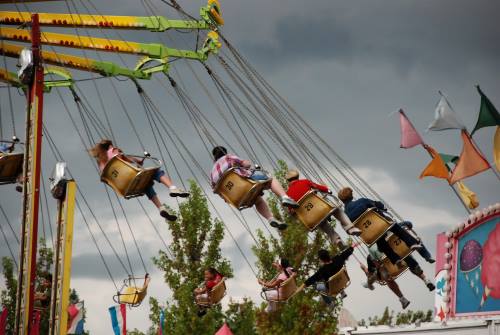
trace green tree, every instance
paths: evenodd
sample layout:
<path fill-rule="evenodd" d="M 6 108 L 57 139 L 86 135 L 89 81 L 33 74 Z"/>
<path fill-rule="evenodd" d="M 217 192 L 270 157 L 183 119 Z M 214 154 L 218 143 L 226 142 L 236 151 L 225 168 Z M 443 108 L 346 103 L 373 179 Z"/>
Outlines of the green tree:
<path fill-rule="evenodd" d="M 236 303 L 231 301 L 228 306 L 226 313 L 226 321 L 228 325 L 234 334 L 241 335 L 257 335 L 257 330 L 255 326 L 256 319 L 255 310 L 255 306 L 252 300 L 246 298 L 241 302 Z"/>
<path fill-rule="evenodd" d="M 298 272 L 298 283 L 302 282 L 314 271 L 320 266 L 317 257 L 318 250 L 330 247 L 321 233 L 310 234 L 312 239 L 308 239 L 308 232 L 304 226 L 279 205 L 279 201 L 273 194 L 268 201 L 275 217 L 285 222 L 289 225 L 288 229 L 280 233 L 279 238 L 266 236 L 260 229 L 257 233 L 258 244 L 252 248 L 258 260 L 257 264 L 260 275 L 267 281 L 276 275 L 271 263 L 279 257 L 287 258 Z M 256 323 L 259 334 L 334 334 L 337 329 L 338 314 L 341 308 L 341 301 L 337 301 L 333 309 L 325 305 L 317 292 L 313 289 L 307 289 L 285 304 L 281 305 L 276 313 L 265 313 L 265 303 L 261 304 L 257 311 L 257 319 Z M 279 161 L 279 169 L 274 173 L 278 180 L 285 186 L 285 177 L 287 167 L 284 161 Z"/>
<path fill-rule="evenodd" d="M 213 334 L 223 324 L 224 316 L 220 306 L 216 306 L 208 311 L 207 315 L 202 318 L 197 316 L 197 307 L 194 302 L 193 291 L 203 280 L 204 270 L 208 267 L 214 267 L 227 278 L 231 278 L 233 274 L 229 261 L 222 256 L 220 246 L 225 233 L 222 221 L 212 218 L 205 199 L 200 188 L 192 180 L 190 184 L 191 198 L 179 205 L 179 220 L 169 223 L 169 227 L 173 240 L 170 246 L 171 257 L 164 251 L 160 251 L 158 256 L 153 259 L 154 263 L 164 274 L 165 282 L 172 292 L 172 299 L 165 303 L 164 307 L 168 333 L 173 335 L 198 334 Z M 156 299 L 150 298 L 150 305 L 151 309 L 150 318 L 154 326 L 150 331 L 154 330 L 159 321 L 159 316 L 161 305 Z"/>
<path fill-rule="evenodd" d="M 15 273 L 15 267 L 14 263 L 12 259 L 7 257 L 3 257 L 2 260 L 3 275 L 4 279 L 5 289 L 0 292 L 0 305 L 8 309 L 8 316 L 7 321 L 6 334 L 10 335 L 13 334 L 14 330 L 15 317 L 14 313 L 16 305 L 17 279 Z"/>

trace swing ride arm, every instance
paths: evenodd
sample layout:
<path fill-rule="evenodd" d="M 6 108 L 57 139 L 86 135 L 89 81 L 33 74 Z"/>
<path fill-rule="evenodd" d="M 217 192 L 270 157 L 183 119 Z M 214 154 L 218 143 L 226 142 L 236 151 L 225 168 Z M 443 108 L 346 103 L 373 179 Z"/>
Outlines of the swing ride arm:
<path fill-rule="evenodd" d="M 118 29 L 141 30 L 148 30 L 154 32 L 162 32 L 173 29 L 194 30 L 204 30 L 213 28 L 219 25 L 211 15 L 212 7 L 209 5 L 200 9 L 201 20 L 171 20 L 163 16 L 116 16 L 102 15 L 98 14 L 94 15 L 46 13 L 39 13 L 41 26 L 70 27 L 75 28 L 107 28 Z M 20 25 L 27 24 L 31 21 L 31 12 L 24 12 L 4 11 L 0 13 L 0 24 Z"/>
<path fill-rule="evenodd" d="M 61 76 L 63 78 L 59 80 L 44 80 L 44 92 L 49 93 L 53 87 L 70 87 L 74 84 L 70 73 L 60 68 L 50 67 L 45 69 L 44 74 L 47 75 L 49 74 Z M 4 68 L 0 68 L 0 81 L 11 85 L 17 88 L 25 89 L 27 86 L 21 83 L 16 73 L 10 72 Z"/>
<path fill-rule="evenodd" d="M 46 51 L 41 51 L 41 59 L 46 63 L 72 68 L 84 71 L 99 73 L 104 76 L 123 76 L 136 79 L 149 79 L 151 75 L 138 70 L 131 70 L 117 65 L 111 62 L 101 61 L 81 57 Z M 3 43 L 0 47 L 0 54 L 10 57 L 18 58 L 24 48 L 15 44 Z"/>
<path fill-rule="evenodd" d="M 128 41 L 114 40 L 102 38 L 79 36 L 57 33 L 43 32 L 41 38 L 42 44 L 72 48 L 97 50 L 109 52 L 113 52 L 143 55 L 156 59 L 171 57 L 176 58 L 182 58 L 193 59 L 202 61 L 206 60 L 210 51 L 217 50 L 216 47 L 205 50 L 196 51 L 186 50 L 181 50 L 167 47 L 161 44 L 151 43 L 141 43 Z M 24 42 L 31 42 L 30 31 L 20 29 L 10 28 L 0 28 L 0 37 L 5 40 Z"/>

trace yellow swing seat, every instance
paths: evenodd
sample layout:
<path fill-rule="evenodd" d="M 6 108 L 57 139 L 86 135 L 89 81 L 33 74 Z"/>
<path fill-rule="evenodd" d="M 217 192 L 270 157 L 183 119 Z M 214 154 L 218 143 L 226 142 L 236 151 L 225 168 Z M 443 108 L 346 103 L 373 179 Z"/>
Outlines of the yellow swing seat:
<path fill-rule="evenodd" d="M 300 207 L 295 210 L 295 215 L 309 231 L 313 231 L 323 222 L 329 219 L 333 214 L 339 208 L 339 204 L 336 204 L 325 196 L 321 196 L 316 191 L 312 190 L 304 195 L 298 202 Z"/>
<path fill-rule="evenodd" d="M 286 302 L 297 292 L 298 288 L 295 277 L 295 275 L 293 275 L 281 283 L 279 287 L 272 290 L 277 290 L 277 298 L 275 299 L 270 298 L 264 293 L 268 292 L 265 290 L 261 291 L 261 297 L 265 300 L 269 302 L 282 302 L 280 303 Z"/>
<path fill-rule="evenodd" d="M 327 283 L 328 291 L 327 293 L 323 292 L 319 292 L 323 295 L 326 295 L 331 297 L 335 297 L 350 285 L 350 278 L 347 272 L 347 270 L 345 266 L 341 269 L 341 270 L 329 278 L 329 279 Z"/>
<path fill-rule="evenodd" d="M 406 243 L 399 238 L 396 234 L 390 233 L 390 234 L 386 239 L 389 245 L 400 258 L 403 259 L 410 255 L 413 251 Z M 419 237 L 415 234 L 413 230 L 406 229 L 406 231 L 412 235 L 419 241 Z"/>
<path fill-rule="evenodd" d="M 224 172 L 224 173 L 214 188 L 214 192 L 222 197 L 226 202 L 240 210 L 252 207 L 255 203 L 258 197 L 262 195 L 264 191 L 271 187 L 272 178 L 262 181 L 255 181 L 241 176 L 236 172 L 234 168 L 231 168 Z"/>
<path fill-rule="evenodd" d="M 148 286 L 150 282 L 150 278 L 147 274 L 144 279 L 144 283 L 142 287 L 137 287 L 132 285 L 132 282 L 136 279 L 142 279 L 140 278 L 130 278 L 125 280 L 123 286 L 121 290 L 118 294 L 113 297 L 113 300 L 118 304 L 126 304 L 132 307 L 136 307 L 140 306 L 145 297 L 146 297 L 147 293 Z"/>
<path fill-rule="evenodd" d="M 401 276 L 408 268 L 407 264 L 403 260 L 403 267 L 401 268 L 392 263 L 388 257 L 386 257 L 382 259 L 382 267 L 386 270 L 389 277 L 393 280 L 394 280 Z M 387 285 L 387 281 L 382 278 L 378 278 L 377 281 L 380 285 Z"/>
<path fill-rule="evenodd" d="M 211 307 L 220 303 L 225 296 L 226 294 L 227 289 L 225 283 L 226 278 L 222 278 L 220 282 L 212 288 L 213 289 L 208 292 L 208 299 L 204 299 L 198 298 L 196 300 L 196 304 L 201 307 L 207 307 L 207 308 Z"/>
<path fill-rule="evenodd" d="M 17 179 L 23 172 L 24 154 L 22 153 L 0 153 L 0 184 L 9 184 L 16 183 Z"/>
<path fill-rule="evenodd" d="M 125 198 L 128 199 L 135 197 L 144 196 L 146 189 L 154 183 L 153 178 L 155 173 L 159 170 L 159 166 L 148 168 L 143 168 L 135 166 L 135 165 L 124 160 L 118 156 L 115 156 L 108 161 L 101 174 L 101 181 L 110 186 L 116 193 Z"/>
<path fill-rule="evenodd" d="M 353 224 L 362 231 L 360 237 L 366 245 L 370 246 L 376 242 L 380 238 L 393 226 L 394 222 L 386 218 L 377 212 L 374 208 L 371 208 L 366 211 L 358 218 L 357 218 Z"/>

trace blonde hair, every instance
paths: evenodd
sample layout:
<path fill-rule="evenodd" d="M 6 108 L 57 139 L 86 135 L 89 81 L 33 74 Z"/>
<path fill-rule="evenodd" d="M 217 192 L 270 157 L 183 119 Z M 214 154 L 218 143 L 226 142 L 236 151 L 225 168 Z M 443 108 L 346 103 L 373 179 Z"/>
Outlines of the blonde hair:
<path fill-rule="evenodd" d="M 88 150 L 90 155 L 95 158 L 98 162 L 105 162 L 107 159 L 107 155 L 106 153 L 110 146 L 114 146 L 111 140 L 107 139 L 103 139 L 92 148 Z"/>

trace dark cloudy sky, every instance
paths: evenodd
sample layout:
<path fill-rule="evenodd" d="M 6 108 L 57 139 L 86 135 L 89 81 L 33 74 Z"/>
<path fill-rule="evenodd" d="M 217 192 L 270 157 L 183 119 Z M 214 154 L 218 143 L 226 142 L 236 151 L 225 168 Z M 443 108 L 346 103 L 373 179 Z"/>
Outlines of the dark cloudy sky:
<path fill-rule="evenodd" d="M 399 132 L 397 116 L 388 117 L 391 112 L 403 108 L 429 144 L 446 153 L 458 154 L 462 148 L 458 131 L 424 133 L 432 119 L 439 89 L 444 92 L 469 129 L 473 127 L 479 107 L 479 97 L 473 86 L 478 83 L 496 105 L 500 106 L 500 27 L 498 23 L 499 3 L 491 0 L 401 1 L 338 1 L 324 0 L 296 1 L 233 0 L 222 3 L 226 25 L 223 30 L 225 34 L 263 75 L 340 154 L 401 214 L 412 221 L 430 248 L 434 249 L 436 233 L 451 228 L 465 218 L 465 211 L 444 181 L 429 179 L 420 181 L 416 178 L 429 160 L 423 149 L 399 150 Z M 111 211 L 106 204 L 106 195 L 67 116 L 61 96 L 72 113 L 77 113 L 66 90 L 47 95 L 45 121 L 88 199 L 120 253 L 122 249 Z M 88 325 L 94 334 L 109 333 L 109 321 L 101 317 L 110 304 L 114 288 L 107 277 L 83 222 L 78 214 L 74 251 L 73 286 L 79 290 L 89 309 Z M 126 120 L 121 106 L 108 79 L 78 84 L 95 109 L 102 113 L 96 86 L 113 121 L 120 145 L 130 152 L 140 152 L 140 147 Z M 370 293 L 360 286 L 363 277 L 354 261 L 349 264 L 352 281 L 345 304 L 358 319 L 381 312 L 386 305 L 399 311 L 399 302 L 385 287 Z M 157 80 L 142 84 L 158 106 L 167 114 L 188 147 L 209 170 L 208 156 L 196 138 L 193 128 L 177 102 Z M 145 257 L 152 257 L 162 246 L 135 202 L 126 202 L 127 212 Z M 113 80 L 126 108 L 137 123 L 148 149 L 154 153 L 154 143 L 132 84 Z M 94 4 L 102 14 L 146 15 L 140 1 L 116 1 L 106 0 L 78 3 L 79 11 L 83 13 Z M 213 116 L 214 110 L 184 63 L 172 63 L 172 76 L 181 81 L 203 111 Z M 479 195 L 482 207 L 499 201 L 498 181 L 490 171 L 466 181 L 467 185 Z M 412 308 L 433 308 L 433 296 L 410 273 L 400 280 L 404 294 L 412 301 Z M 165 43 L 181 47 L 193 42 L 192 35 L 122 32 L 109 34 L 114 38 Z M 229 295 L 234 297 L 251 296 L 259 303 L 258 287 L 248 267 L 242 266 L 236 269 L 237 280 L 229 282 Z M 20 199 L 10 186 L 2 186 L 0 200 L 16 230 L 19 226 Z M 249 255 L 252 241 L 222 201 L 213 199 L 244 250 Z M 494 129 L 488 127 L 478 133 L 476 139 L 490 161 Z M 170 294 L 149 261 L 149 270 L 154 274 L 150 294 L 165 300 Z M 131 327 L 145 328 L 147 324 L 147 305 L 128 313 Z M 4 136 L 10 136 L 7 89 L 1 88 L 0 96 Z M 22 136 L 23 102 L 17 91 L 13 94 L 18 133 Z M 233 242 L 227 237 L 223 249 L 236 265 L 243 261 Z M 117 279 L 124 276 L 101 237 L 98 238 Z M 165 239 L 169 240 L 168 231 L 150 204 L 144 203 Z M 44 11 L 67 12 L 66 4 L 32 5 Z M 159 15 L 176 16 L 173 12 L 159 1 L 151 0 Z M 202 1 L 178 1 L 191 13 L 196 13 Z M 45 178 L 54 162 L 46 145 Z M 250 220 L 252 229 L 263 228 L 251 211 L 245 215 Z M 0 215 L 0 221 L 15 249 L 16 244 Z M 191 176 L 180 162 L 181 178 L 185 180 Z M 193 65 L 200 77 L 207 77 L 202 67 Z M 142 271 L 136 254 L 132 260 L 138 272 Z M 433 267 L 423 263 L 427 275 L 433 276 Z M 1 256 L 9 254 L 3 241 L 0 250 Z M 130 235 L 126 236 L 129 251 L 134 250 Z M 99 229 L 85 210 L 95 233 Z M 89 78 L 88 74 L 76 73 L 77 78 Z M 15 10 L 11 5 L 3 5 L 0 9 Z M 132 65 L 132 57 L 123 57 L 127 64 Z M 223 123 L 214 119 L 224 132 Z M 173 170 L 173 164 L 167 162 L 167 168 Z M 167 192 L 163 189 L 160 193 L 165 199 Z"/>

